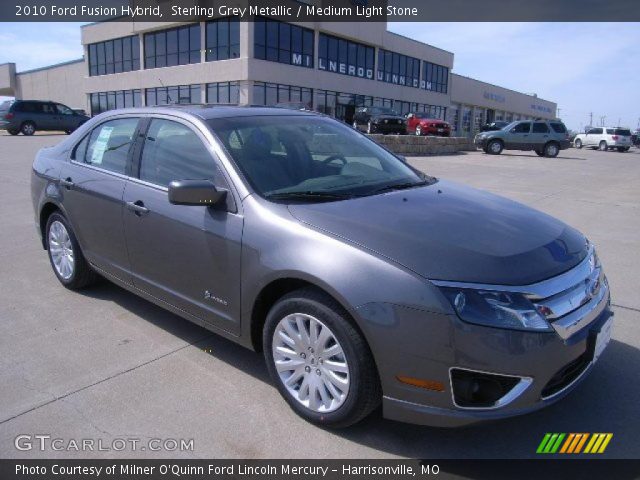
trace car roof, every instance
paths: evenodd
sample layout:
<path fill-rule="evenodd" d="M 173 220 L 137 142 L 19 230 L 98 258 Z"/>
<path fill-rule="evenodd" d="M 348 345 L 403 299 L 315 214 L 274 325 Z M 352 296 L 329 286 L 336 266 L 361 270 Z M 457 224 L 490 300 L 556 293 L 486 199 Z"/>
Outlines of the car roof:
<path fill-rule="evenodd" d="M 227 118 L 257 116 L 302 116 L 319 115 L 312 112 L 286 109 L 273 107 L 255 106 L 201 105 L 168 105 L 166 106 L 158 106 L 134 108 L 108 111 L 112 113 L 124 112 L 142 114 L 163 114 L 174 115 L 177 113 L 187 114 L 195 116 L 205 120 L 221 118 Z"/>

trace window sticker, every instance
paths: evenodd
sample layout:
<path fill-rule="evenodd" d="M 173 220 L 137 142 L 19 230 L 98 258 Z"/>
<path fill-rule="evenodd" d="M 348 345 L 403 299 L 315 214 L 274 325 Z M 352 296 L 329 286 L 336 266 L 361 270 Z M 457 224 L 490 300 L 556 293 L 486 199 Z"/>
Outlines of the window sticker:
<path fill-rule="evenodd" d="M 91 164 L 95 164 L 98 165 L 102 164 L 103 157 L 106 150 L 111 135 L 113 131 L 114 127 L 108 127 L 104 126 L 101 130 L 99 135 L 94 145 L 91 160 Z"/>

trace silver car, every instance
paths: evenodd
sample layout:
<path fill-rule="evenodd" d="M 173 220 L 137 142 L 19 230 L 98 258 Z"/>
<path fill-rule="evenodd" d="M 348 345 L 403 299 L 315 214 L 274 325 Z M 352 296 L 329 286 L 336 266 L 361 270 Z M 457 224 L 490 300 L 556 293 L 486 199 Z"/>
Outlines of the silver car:
<path fill-rule="evenodd" d="M 291 407 L 305 419 L 324 426 L 343 427 L 356 423 L 382 404 L 384 417 L 413 423 L 453 426 L 521 414 L 549 405 L 570 391 L 593 367 L 611 336 L 610 289 L 593 246 L 576 230 L 551 217 L 510 200 L 421 173 L 358 132 L 333 119 L 311 113 L 272 108 L 190 107 L 134 109 L 107 112 L 93 119 L 55 147 L 40 150 L 33 164 L 32 193 L 36 225 L 56 276 L 67 289 L 85 288 L 101 276 L 199 325 L 264 354 L 274 384 Z"/>

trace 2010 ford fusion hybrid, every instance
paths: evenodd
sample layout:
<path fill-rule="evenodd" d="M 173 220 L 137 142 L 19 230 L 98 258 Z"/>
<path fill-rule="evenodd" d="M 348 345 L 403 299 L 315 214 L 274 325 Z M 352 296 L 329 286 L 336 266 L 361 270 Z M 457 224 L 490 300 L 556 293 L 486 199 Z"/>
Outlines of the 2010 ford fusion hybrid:
<path fill-rule="evenodd" d="M 539 409 L 563 397 L 589 372 L 607 345 L 611 332 L 610 291 L 594 246 L 579 232 L 552 217 L 496 195 L 423 174 L 349 126 L 318 114 L 273 108 L 192 106 L 115 110 L 93 118 L 55 147 L 41 149 L 34 161 L 31 188 L 37 228 L 57 279 L 67 288 L 80 290 L 101 276 L 189 320 L 263 354 L 274 383 L 289 406 L 309 422 L 340 428 L 362 420 L 381 404 L 386 418 L 427 425 L 455 426 L 516 415 Z"/>

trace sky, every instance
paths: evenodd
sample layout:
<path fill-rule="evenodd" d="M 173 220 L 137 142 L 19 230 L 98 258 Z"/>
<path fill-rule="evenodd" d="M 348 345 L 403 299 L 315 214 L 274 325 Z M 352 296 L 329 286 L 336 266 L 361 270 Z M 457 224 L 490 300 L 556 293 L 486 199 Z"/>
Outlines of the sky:
<path fill-rule="evenodd" d="M 589 123 L 589 113 L 593 111 L 593 124 L 599 125 L 603 115 L 605 124 L 626 126 L 634 129 L 640 126 L 640 24 L 634 23 L 389 23 L 389 30 L 455 53 L 453 72 L 525 93 L 536 93 L 539 97 L 556 102 L 560 110 L 559 115 L 570 129 L 581 130 Z M 3 23 L 0 32 L 0 63 L 16 62 L 18 72 L 82 57 L 79 23 Z"/>

